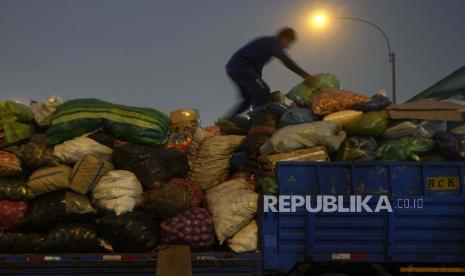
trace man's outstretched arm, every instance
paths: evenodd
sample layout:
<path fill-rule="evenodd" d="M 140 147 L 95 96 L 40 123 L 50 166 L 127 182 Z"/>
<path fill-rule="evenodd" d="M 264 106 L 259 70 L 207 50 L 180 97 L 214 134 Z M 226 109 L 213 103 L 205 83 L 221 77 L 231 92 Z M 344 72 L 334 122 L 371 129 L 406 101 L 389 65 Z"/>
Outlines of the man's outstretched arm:
<path fill-rule="evenodd" d="M 289 57 L 282 51 L 279 52 L 274 55 L 290 70 L 300 76 L 304 79 L 312 83 L 315 81 L 314 77 L 305 71 L 301 68 Z"/>

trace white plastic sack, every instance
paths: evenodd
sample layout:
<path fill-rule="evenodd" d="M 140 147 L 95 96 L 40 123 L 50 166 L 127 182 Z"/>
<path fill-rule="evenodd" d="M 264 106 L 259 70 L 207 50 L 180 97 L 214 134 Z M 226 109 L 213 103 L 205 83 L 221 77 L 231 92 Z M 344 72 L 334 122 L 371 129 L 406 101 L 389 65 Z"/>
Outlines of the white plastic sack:
<path fill-rule="evenodd" d="M 465 125 L 461 125 L 461 126 L 456 127 L 450 130 L 451 133 L 456 134 L 465 134 Z"/>
<path fill-rule="evenodd" d="M 239 149 L 245 139 L 245 136 L 229 135 L 212 135 L 201 128 L 197 128 L 193 137 L 193 141 L 190 150 L 188 159 L 190 167 L 187 178 L 199 184 L 203 189 L 207 189 L 223 182 L 229 177 L 230 161 L 233 152 Z"/>
<path fill-rule="evenodd" d="M 254 220 L 234 235 L 232 239 L 228 240 L 228 246 L 232 251 L 237 253 L 252 252 L 257 250 L 258 240 L 258 229 L 256 221 Z"/>
<path fill-rule="evenodd" d="M 325 146 L 329 153 L 337 150 L 342 142 L 346 137 L 345 132 L 341 131 L 341 127 L 337 122 L 331 121 L 317 121 L 308 123 L 287 126 L 278 130 L 267 142 L 260 147 L 260 151 L 261 155 L 267 155 L 277 153 L 288 152 L 296 150 L 300 148 L 305 148 L 317 146 Z"/>
<path fill-rule="evenodd" d="M 251 190 L 246 180 L 242 178 L 237 178 L 218 185 L 208 190 L 206 196 L 208 208 L 212 215 L 216 235 L 221 245 L 226 239 L 228 239 L 253 220 L 257 210 L 258 194 Z"/>
<path fill-rule="evenodd" d="M 54 148 L 53 155 L 59 159 L 62 163 L 73 164 L 82 159 L 86 155 L 90 154 L 98 157 L 107 161 L 112 161 L 112 155 L 113 151 L 112 149 L 97 142 L 85 136 L 81 136 L 76 138 L 57 145 Z"/>
<path fill-rule="evenodd" d="M 444 121 L 421 121 L 417 123 L 410 121 L 404 121 L 385 130 L 382 137 L 388 139 L 392 139 L 401 138 L 407 136 L 412 136 L 420 138 L 432 138 L 437 132 L 442 131 L 447 131 L 447 123 Z"/>
<path fill-rule="evenodd" d="M 109 172 L 103 176 L 92 191 L 92 201 L 97 206 L 113 212 L 117 215 L 132 211 L 136 207 L 140 205 L 142 201 L 142 194 L 143 190 L 140 182 L 132 172 L 121 170 L 115 170 Z"/>
<path fill-rule="evenodd" d="M 34 119 L 39 126 L 45 127 L 50 125 L 53 117 L 53 115 L 59 106 L 64 103 L 64 100 L 62 99 L 58 96 L 51 96 L 51 97 L 44 101 L 35 103 L 31 105 L 31 109 L 34 116 Z"/>

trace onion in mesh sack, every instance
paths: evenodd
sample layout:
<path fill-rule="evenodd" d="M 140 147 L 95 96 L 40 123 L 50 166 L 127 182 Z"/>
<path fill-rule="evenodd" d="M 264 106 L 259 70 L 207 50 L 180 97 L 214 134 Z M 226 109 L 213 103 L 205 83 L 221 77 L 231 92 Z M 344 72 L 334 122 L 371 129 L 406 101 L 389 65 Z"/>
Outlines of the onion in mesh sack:
<path fill-rule="evenodd" d="M 187 210 L 170 219 L 164 221 L 161 225 L 161 230 L 162 244 L 185 244 L 190 245 L 193 250 L 207 249 L 213 245 L 214 241 L 214 236 L 213 221 L 209 212 L 203 208 L 196 207 Z"/>

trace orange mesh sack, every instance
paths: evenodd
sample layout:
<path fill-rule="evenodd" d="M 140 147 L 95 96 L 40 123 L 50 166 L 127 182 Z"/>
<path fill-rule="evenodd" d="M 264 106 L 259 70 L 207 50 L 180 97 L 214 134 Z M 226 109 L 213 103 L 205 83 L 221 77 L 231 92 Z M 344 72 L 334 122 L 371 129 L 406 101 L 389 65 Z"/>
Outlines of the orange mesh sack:
<path fill-rule="evenodd" d="M 369 97 L 352 92 L 334 88 L 327 88 L 329 89 L 324 89 L 317 93 L 313 99 L 311 106 L 314 114 L 321 115 L 325 115 L 336 112 L 349 109 L 356 104 L 368 102 L 370 99 Z"/>

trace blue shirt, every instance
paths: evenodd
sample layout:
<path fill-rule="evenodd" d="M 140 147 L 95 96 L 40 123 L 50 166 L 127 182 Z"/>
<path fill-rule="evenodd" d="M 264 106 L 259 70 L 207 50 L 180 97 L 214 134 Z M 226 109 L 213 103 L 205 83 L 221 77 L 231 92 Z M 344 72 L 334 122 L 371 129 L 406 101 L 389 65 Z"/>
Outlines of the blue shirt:
<path fill-rule="evenodd" d="M 297 74 L 302 76 L 308 74 L 303 70 L 286 55 L 282 45 L 277 36 L 268 36 L 264 37 L 258 38 L 250 42 L 238 50 L 230 59 L 226 66 L 227 70 L 247 69 L 251 69 L 260 75 L 265 64 L 268 63 L 273 56 L 281 60 L 285 65 L 288 68 Z"/>

